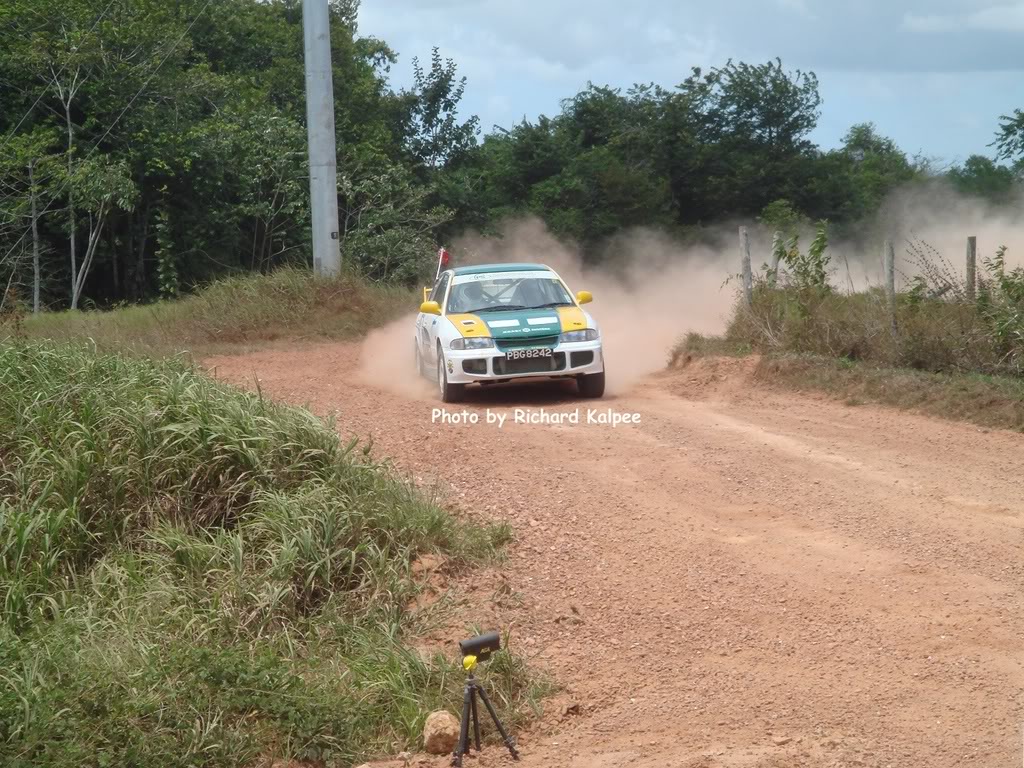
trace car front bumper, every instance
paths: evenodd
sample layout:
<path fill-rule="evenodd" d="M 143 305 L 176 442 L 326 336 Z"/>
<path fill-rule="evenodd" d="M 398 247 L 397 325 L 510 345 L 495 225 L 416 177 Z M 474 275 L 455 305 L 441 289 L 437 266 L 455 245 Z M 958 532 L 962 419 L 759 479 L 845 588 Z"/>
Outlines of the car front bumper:
<path fill-rule="evenodd" d="M 604 369 L 603 354 L 601 340 L 586 342 L 560 343 L 552 347 L 552 357 L 509 361 L 505 352 L 496 348 L 469 350 L 445 350 L 445 357 L 449 383 L 457 384 L 482 383 L 534 378 L 571 377 L 601 373 Z"/>

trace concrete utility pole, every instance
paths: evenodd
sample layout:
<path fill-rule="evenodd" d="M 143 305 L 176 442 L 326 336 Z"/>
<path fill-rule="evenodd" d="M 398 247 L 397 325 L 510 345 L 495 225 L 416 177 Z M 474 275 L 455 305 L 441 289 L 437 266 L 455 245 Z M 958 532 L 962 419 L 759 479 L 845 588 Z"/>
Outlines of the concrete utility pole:
<path fill-rule="evenodd" d="M 341 265 L 338 218 L 335 129 L 328 0 L 304 0 L 302 4 L 304 36 L 308 144 L 314 273 L 321 276 L 337 275 Z"/>

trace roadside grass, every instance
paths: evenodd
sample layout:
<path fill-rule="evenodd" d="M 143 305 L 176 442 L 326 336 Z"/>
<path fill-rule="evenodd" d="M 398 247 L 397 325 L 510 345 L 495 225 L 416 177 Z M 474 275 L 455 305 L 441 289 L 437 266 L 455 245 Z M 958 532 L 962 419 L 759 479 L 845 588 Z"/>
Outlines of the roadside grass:
<path fill-rule="evenodd" d="M 983 427 L 1024 431 L 1024 378 L 970 372 L 946 373 L 882 366 L 850 359 L 789 352 L 763 352 L 754 371 L 754 381 L 798 391 L 814 391 L 827 394 L 852 406 L 868 403 L 882 404 L 941 418 L 969 422 Z M 744 356 L 756 353 L 748 343 L 725 337 L 708 337 L 692 334 L 677 345 L 673 352 L 673 362 L 677 365 L 688 359 Z"/>
<path fill-rule="evenodd" d="M 187 297 L 144 305 L 130 305 L 107 311 L 67 311 L 20 316 L 17 323 L 0 324 L 0 339 L 7 336 L 61 341 L 91 339 L 101 351 L 123 350 L 165 356 L 188 350 L 197 353 L 213 353 L 230 348 L 279 340 L 345 339 L 355 337 L 394 318 L 396 312 L 415 310 L 416 292 L 396 286 L 369 282 L 347 273 L 335 278 L 317 278 L 308 269 L 285 267 L 266 275 L 250 274 L 220 280 Z"/>
<path fill-rule="evenodd" d="M 725 335 L 730 341 L 743 342 L 760 352 L 810 354 L 839 359 L 848 359 L 888 368 L 907 368 L 929 372 L 960 373 L 969 372 L 998 375 L 1022 375 L 1024 362 L 1018 343 L 995 332 L 991 321 L 979 310 L 966 302 L 925 299 L 909 293 L 897 294 L 894 330 L 884 291 L 877 289 L 855 293 L 842 293 L 829 289 L 789 287 L 772 288 L 762 283 L 755 287 L 752 308 L 737 307 Z"/>
<path fill-rule="evenodd" d="M 434 708 L 458 709 L 463 675 L 457 664 L 440 656 L 425 658 L 405 645 L 416 619 L 404 610 L 418 590 L 410 565 L 420 553 L 440 553 L 455 571 L 498 559 L 509 529 L 454 518 L 313 415 L 213 381 L 184 363 L 99 354 L 83 344 L 0 343 L 0 763 L 6 766 L 252 766 L 265 759 L 301 759 L 342 767 L 373 755 L 416 747 L 425 716 Z M 528 671 L 520 657 L 502 653 L 486 669 L 488 684 L 514 724 L 529 716 L 551 686 Z"/>

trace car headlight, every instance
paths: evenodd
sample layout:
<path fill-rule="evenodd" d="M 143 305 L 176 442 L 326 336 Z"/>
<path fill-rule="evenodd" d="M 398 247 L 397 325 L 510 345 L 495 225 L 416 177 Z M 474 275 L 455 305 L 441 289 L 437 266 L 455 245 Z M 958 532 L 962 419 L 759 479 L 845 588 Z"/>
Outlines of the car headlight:
<path fill-rule="evenodd" d="M 597 330 L 593 329 L 587 329 L 585 330 L 571 331 L 560 334 L 559 338 L 559 342 L 563 343 L 572 342 L 577 342 L 594 341 L 599 338 L 599 334 Z"/>
<path fill-rule="evenodd" d="M 494 347 L 493 339 L 488 337 L 479 337 L 475 338 L 456 338 L 450 344 L 450 348 L 454 350 L 463 350 L 484 349 Z"/>

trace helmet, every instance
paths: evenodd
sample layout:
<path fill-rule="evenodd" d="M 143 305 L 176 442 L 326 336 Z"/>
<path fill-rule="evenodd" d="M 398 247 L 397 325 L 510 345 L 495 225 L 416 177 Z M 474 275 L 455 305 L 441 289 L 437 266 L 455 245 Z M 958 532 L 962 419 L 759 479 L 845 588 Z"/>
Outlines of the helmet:
<path fill-rule="evenodd" d="M 481 286 L 478 282 L 470 282 L 465 285 L 463 289 L 463 296 L 465 300 L 474 302 L 482 300 L 485 295 Z"/>

